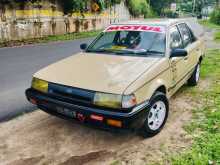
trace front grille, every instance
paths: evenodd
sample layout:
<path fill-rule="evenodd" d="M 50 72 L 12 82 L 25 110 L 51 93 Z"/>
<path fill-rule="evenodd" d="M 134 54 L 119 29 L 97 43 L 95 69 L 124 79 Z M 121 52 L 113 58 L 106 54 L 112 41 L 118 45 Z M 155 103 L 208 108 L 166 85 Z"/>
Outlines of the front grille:
<path fill-rule="evenodd" d="M 131 109 L 126 109 L 128 110 L 122 109 L 105 107 L 101 107 L 93 104 L 94 94 L 95 96 L 95 91 L 92 91 L 78 88 L 61 85 L 53 83 L 49 83 L 48 90 L 48 96 L 54 99 L 56 99 L 60 101 L 72 104 L 86 107 L 95 108 L 100 109 L 98 108 L 104 109 L 110 111 L 124 112 L 125 113 L 129 111 L 131 111 Z"/>
<path fill-rule="evenodd" d="M 50 83 L 48 88 L 48 92 L 50 96 L 55 97 L 55 98 L 60 100 L 66 102 L 79 105 L 90 105 L 92 104 L 95 93 L 94 91 L 91 91 L 77 88 L 65 86 L 64 85 L 60 85 L 52 83 Z"/>

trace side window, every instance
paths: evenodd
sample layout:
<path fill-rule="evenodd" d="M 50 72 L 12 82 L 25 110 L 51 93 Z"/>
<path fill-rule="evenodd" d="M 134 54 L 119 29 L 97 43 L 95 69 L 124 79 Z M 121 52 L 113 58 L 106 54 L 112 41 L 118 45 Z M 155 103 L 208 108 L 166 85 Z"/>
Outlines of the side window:
<path fill-rule="evenodd" d="M 180 31 L 183 41 L 184 48 L 185 47 L 187 47 L 191 42 L 192 44 L 192 38 L 188 28 L 186 24 L 184 23 L 180 24 L 179 23 L 178 27 Z"/>
<path fill-rule="evenodd" d="M 188 26 L 187 26 L 190 33 L 192 43 L 193 42 L 197 41 L 196 40 L 196 38 L 192 31 L 192 29 Z"/>
<path fill-rule="evenodd" d="M 183 46 L 181 36 L 176 26 L 172 27 L 170 29 L 170 48 L 173 49 L 182 48 Z"/>

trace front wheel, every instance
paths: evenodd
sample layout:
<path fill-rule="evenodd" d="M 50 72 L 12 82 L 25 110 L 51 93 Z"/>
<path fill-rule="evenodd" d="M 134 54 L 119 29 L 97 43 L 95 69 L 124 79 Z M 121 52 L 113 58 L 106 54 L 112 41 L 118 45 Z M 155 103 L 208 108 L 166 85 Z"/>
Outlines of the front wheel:
<path fill-rule="evenodd" d="M 198 63 L 195 68 L 192 75 L 189 79 L 188 81 L 188 85 L 192 86 L 196 86 L 198 84 L 200 77 L 200 63 Z"/>
<path fill-rule="evenodd" d="M 168 116 L 169 109 L 169 105 L 168 100 L 165 94 L 161 92 L 156 92 L 153 96 L 150 101 L 150 105 L 146 115 L 146 118 L 143 126 L 141 130 L 141 135 L 144 137 L 151 137 L 157 134 L 161 131 L 165 124 Z"/>

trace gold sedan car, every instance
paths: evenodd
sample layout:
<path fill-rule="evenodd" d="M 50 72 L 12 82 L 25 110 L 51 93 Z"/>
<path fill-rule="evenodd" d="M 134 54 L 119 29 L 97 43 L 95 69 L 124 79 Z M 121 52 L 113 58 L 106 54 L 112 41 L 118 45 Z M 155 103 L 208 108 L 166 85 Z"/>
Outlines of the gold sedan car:
<path fill-rule="evenodd" d="M 133 21 L 119 24 L 114 24 L 107 27 L 90 45 L 84 44 L 80 44 L 83 51 L 70 57 L 55 63 L 45 68 L 34 74 L 31 87 L 26 90 L 27 99 L 44 111 L 53 115 L 105 128 L 122 130 L 127 129 L 140 131 L 143 136 L 153 136 L 160 132 L 167 120 L 169 108 L 169 99 L 186 81 L 190 85 L 197 85 L 200 75 L 200 67 L 203 57 L 205 48 L 204 43 L 203 29 L 200 26 L 194 19 L 164 19 L 162 20 Z"/>

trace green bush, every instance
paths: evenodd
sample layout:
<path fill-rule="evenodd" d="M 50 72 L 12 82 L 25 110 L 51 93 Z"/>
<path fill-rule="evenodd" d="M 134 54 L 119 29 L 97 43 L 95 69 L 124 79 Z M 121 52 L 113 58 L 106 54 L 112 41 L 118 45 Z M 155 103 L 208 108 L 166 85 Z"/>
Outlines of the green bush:
<path fill-rule="evenodd" d="M 211 13 L 210 17 L 210 21 L 213 23 L 220 25 L 220 7 L 218 7 Z"/>
<path fill-rule="evenodd" d="M 173 11 L 169 9 L 165 9 L 167 10 L 164 10 L 163 14 L 165 14 L 163 15 L 169 18 L 178 18 L 178 13 Z"/>
<path fill-rule="evenodd" d="M 154 15 L 151 9 L 150 8 L 150 7 L 146 0 L 127 0 L 127 5 L 130 12 L 134 17 L 137 17 L 142 15 L 146 18 L 148 17 L 152 17 Z"/>
<path fill-rule="evenodd" d="M 74 11 L 83 12 L 87 10 L 87 6 L 91 1 L 89 0 L 58 0 L 62 5 L 64 9 L 65 14 L 72 13 Z M 104 9 L 109 7 L 113 5 L 121 3 L 122 0 L 107 0 L 109 1 L 103 0 L 94 0 L 92 1 L 97 3 L 98 3 L 101 8 L 100 10 L 103 11 Z M 35 0 L 31 0 L 33 1 Z"/>

